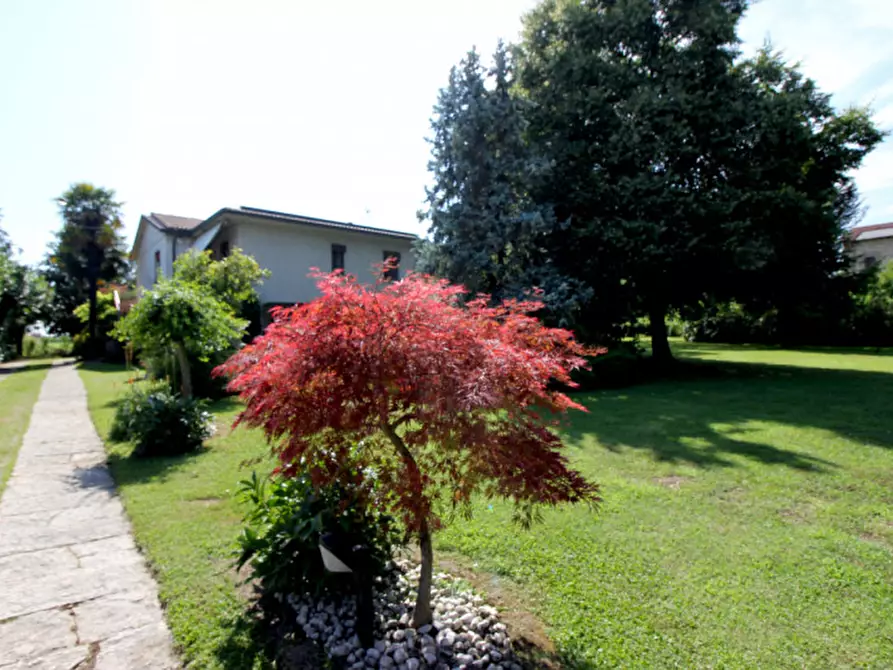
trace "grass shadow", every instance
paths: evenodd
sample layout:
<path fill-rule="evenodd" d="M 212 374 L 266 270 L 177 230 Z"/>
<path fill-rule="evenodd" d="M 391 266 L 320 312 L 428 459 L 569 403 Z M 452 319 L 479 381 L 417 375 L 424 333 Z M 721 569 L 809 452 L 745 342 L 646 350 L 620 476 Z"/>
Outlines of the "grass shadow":
<path fill-rule="evenodd" d="M 736 466 L 743 459 L 805 471 L 821 473 L 833 470 L 836 464 L 801 451 L 795 443 L 789 448 L 747 440 L 753 422 L 771 422 L 790 426 L 824 430 L 864 444 L 893 450 L 893 433 L 888 424 L 889 400 L 893 395 L 893 375 L 884 372 L 800 367 L 770 364 L 698 361 L 679 363 L 671 377 L 627 389 L 577 393 L 574 398 L 589 408 L 591 414 L 577 417 L 565 430 L 573 444 L 593 435 L 603 448 L 616 452 L 627 448 L 650 451 L 655 460 L 688 464 L 704 468 Z"/>
<path fill-rule="evenodd" d="M 49 361 L 32 362 L 31 360 L 27 359 L 13 362 L 8 364 L 0 365 L 0 378 L 17 373 L 22 372 L 41 370 L 47 370 L 54 367 L 60 367 L 72 365 L 74 361 L 70 360 L 65 360 L 57 362 Z"/>
<path fill-rule="evenodd" d="M 112 363 L 96 361 L 83 361 L 79 362 L 79 368 L 87 371 L 101 373 L 120 373 L 128 370 L 126 365 L 119 363 Z M 144 374 L 144 370 L 132 366 L 128 369 L 136 375 L 140 375 Z"/>
<path fill-rule="evenodd" d="M 755 344 L 735 344 L 688 342 L 680 340 L 673 342 L 672 348 L 675 354 L 685 356 L 691 355 L 695 356 L 707 352 L 788 352 L 808 354 L 828 354 L 836 356 L 866 355 L 875 356 L 888 356 L 893 357 L 893 347 L 835 347 L 807 346 L 790 348 L 779 345 Z"/>
<path fill-rule="evenodd" d="M 167 480 L 170 472 L 190 463 L 206 451 L 208 447 L 203 447 L 194 451 L 174 456 L 138 457 L 129 454 L 125 455 L 115 452 L 108 454 L 108 465 L 118 486 L 125 486 L 136 483 L 155 482 L 162 482 Z"/>
<path fill-rule="evenodd" d="M 274 668 L 272 643 L 268 624 L 254 608 L 242 612 L 242 614 L 226 624 L 227 635 L 220 642 L 214 651 L 214 655 L 223 669 L 230 670 L 240 670 L 244 668 L 261 668 L 265 670 Z"/>

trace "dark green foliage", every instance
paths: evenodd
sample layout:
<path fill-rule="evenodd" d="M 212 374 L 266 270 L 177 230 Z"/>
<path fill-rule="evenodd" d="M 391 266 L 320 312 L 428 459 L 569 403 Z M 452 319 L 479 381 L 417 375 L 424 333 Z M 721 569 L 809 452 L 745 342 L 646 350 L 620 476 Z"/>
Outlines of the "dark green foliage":
<path fill-rule="evenodd" d="M 484 68 L 476 51 L 470 51 L 460 65 L 451 69 L 448 86 L 441 90 L 431 123 L 432 159 L 427 166 L 433 177 L 433 186 L 426 190 L 427 209 L 419 214 L 430 222 L 431 239 L 421 241 L 417 250 L 417 269 L 464 284 L 472 294 L 485 292 L 497 300 L 522 296 L 533 287 L 542 288 L 548 310 L 558 324 L 567 326 L 583 304 L 591 298 L 592 290 L 562 275 L 556 268 L 547 245 L 549 237 L 560 233 L 563 228 L 556 219 L 550 203 L 538 204 L 530 198 L 529 187 L 541 169 L 525 141 L 527 101 L 513 94 L 514 76 L 512 50 L 501 43 L 494 54 L 492 69 Z"/>
<path fill-rule="evenodd" d="M 212 416 L 206 409 L 204 401 L 179 396 L 173 392 L 166 381 L 134 383 L 129 391 L 120 399 L 109 434 L 109 439 L 119 442 L 134 442 L 132 455 L 140 457 L 169 456 L 190 452 L 200 448 L 204 440 L 211 436 L 213 429 Z"/>
<path fill-rule="evenodd" d="M 650 360 L 644 356 L 644 352 L 637 342 L 626 341 L 616 343 L 609 347 L 607 353 L 593 358 L 589 359 L 590 368 L 577 370 L 572 373 L 572 379 L 580 385 L 579 390 L 588 390 L 610 388 L 620 388 L 643 382 L 654 376 Z"/>
<path fill-rule="evenodd" d="M 74 313 L 76 308 L 90 299 L 92 273 L 95 284 L 120 282 L 126 278 L 129 268 L 120 212 L 121 203 L 116 202 L 114 190 L 96 187 L 88 183 L 76 183 L 57 200 L 64 224 L 50 245 L 43 267 L 43 274 L 53 290 L 52 300 L 47 309 L 46 323 L 54 332 L 75 335 L 83 329 L 83 325 Z"/>
<path fill-rule="evenodd" d="M 239 539 L 241 554 L 238 560 L 239 568 L 249 562 L 265 594 L 344 594 L 351 585 L 345 575 L 329 573 L 324 567 L 319 548 L 320 534 L 336 531 L 346 533 L 370 550 L 370 576 L 383 576 L 397 539 L 389 518 L 372 510 L 363 502 L 366 498 L 359 490 L 346 486 L 335 486 L 319 489 L 315 488 L 307 475 L 290 478 L 274 476 L 271 480 L 259 479 L 255 472 L 250 480 L 242 481 L 240 495 L 252 508 L 246 519 L 247 525 Z"/>
<path fill-rule="evenodd" d="M 826 283 L 827 290 L 821 303 L 802 303 L 786 310 L 775 308 L 762 311 L 734 302 L 721 303 L 704 307 L 698 318 L 685 323 L 684 334 L 686 340 L 700 342 L 744 343 L 833 346 L 869 346 L 880 347 L 893 346 L 893 262 L 880 271 L 876 269 L 861 275 L 847 274 L 830 278 Z"/>
<path fill-rule="evenodd" d="M 6 232 L 0 227 L 0 360 L 6 360 L 23 355 L 23 344 L 27 327 L 44 318 L 51 293 L 45 280 L 34 270 L 20 263 L 16 258 L 16 250 Z"/>
<path fill-rule="evenodd" d="M 750 311 L 777 313 L 779 332 L 794 334 L 806 315 L 820 311 L 847 265 L 842 243 L 842 228 L 858 218 L 861 209 L 851 173 L 883 138 L 865 109 L 834 110 L 829 96 L 768 48 L 749 61 L 740 58 L 736 29 L 748 2 L 741 0 L 591 0 L 545 0 L 526 17 L 524 37 L 518 48 L 498 51 L 493 73 L 484 73 L 474 52 L 454 71 L 435 108 L 432 163 L 434 186 L 428 194 L 432 239 L 419 249 L 422 267 L 497 294 L 510 282 L 537 283 L 553 294 L 557 320 L 570 324 L 583 339 L 609 343 L 631 333 L 625 326 L 646 317 L 655 360 L 670 359 L 665 322 L 668 313 L 689 313 L 700 305 L 736 300 Z"/>

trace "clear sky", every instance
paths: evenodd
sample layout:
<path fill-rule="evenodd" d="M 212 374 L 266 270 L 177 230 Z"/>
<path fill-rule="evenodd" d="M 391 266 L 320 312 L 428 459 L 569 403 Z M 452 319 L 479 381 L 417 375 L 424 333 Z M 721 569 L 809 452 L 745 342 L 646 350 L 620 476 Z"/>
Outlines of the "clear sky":
<path fill-rule="evenodd" d="M 60 220 L 52 200 L 76 180 L 114 188 L 124 206 L 127 235 L 132 239 L 140 214 L 152 211 L 204 218 L 223 206 L 246 205 L 424 233 L 416 218 L 426 180 L 428 119 L 439 88 L 445 84 L 449 69 L 472 45 L 491 53 L 499 36 L 512 41 L 532 0 L 396 0 L 328 2 L 289 0 L 0 0 L 0 206 L 3 223 L 28 263 L 38 261 Z M 843 106 L 871 103 L 881 126 L 893 129 L 893 3 L 883 0 L 762 0 L 752 8 L 741 29 L 745 52 L 752 52 L 768 36 Z M 872 154 L 857 177 L 868 211 L 863 224 L 893 221 L 893 139 Z"/>

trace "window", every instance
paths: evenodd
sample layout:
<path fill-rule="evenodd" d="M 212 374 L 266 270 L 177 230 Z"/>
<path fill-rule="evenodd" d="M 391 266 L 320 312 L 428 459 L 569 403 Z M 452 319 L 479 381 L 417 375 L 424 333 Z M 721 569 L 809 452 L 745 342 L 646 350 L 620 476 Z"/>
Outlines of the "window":
<path fill-rule="evenodd" d="M 399 280 L 399 267 L 401 256 L 399 252 L 389 251 L 383 251 L 383 261 L 387 261 L 392 258 L 395 262 L 395 266 L 384 272 L 384 278 L 395 281 Z"/>
<path fill-rule="evenodd" d="M 158 282 L 161 277 L 161 253 L 159 249 L 154 252 L 154 282 Z"/>
<path fill-rule="evenodd" d="M 345 269 L 345 260 L 346 246 L 339 244 L 332 244 L 331 249 L 331 269 L 332 271 Z"/>
<path fill-rule="evenodd" d="M 220 243 L 219 252 L 220 258 L 223 259 L 227 258 L 230 254 L 230 245 L 229 241 L 223 241 Z"/>
<path fill-rule="evenodd" d="M 876 257 L 872 256 L 866 256 L 863 261 L 865 269 L 870 269 L 878 265 L 878 261 Z"/>

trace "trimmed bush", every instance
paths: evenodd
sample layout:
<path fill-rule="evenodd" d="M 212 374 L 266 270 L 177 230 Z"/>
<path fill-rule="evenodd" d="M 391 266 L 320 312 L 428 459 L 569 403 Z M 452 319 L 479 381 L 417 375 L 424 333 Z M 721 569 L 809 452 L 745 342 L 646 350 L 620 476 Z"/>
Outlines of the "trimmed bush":
<path fill-rule="evenodd" d="M 153 381 L 134 384 L 118 405 L 109 436 L 114 441 L 135 443 L 132 455 L 139 457 L 170 456 L 184 453 L 198 449 L 213 432 L 212 416 L 206 409 L 206 403 L 200 400 L 182 397 L 172 391 L 166 381 Z"/>

